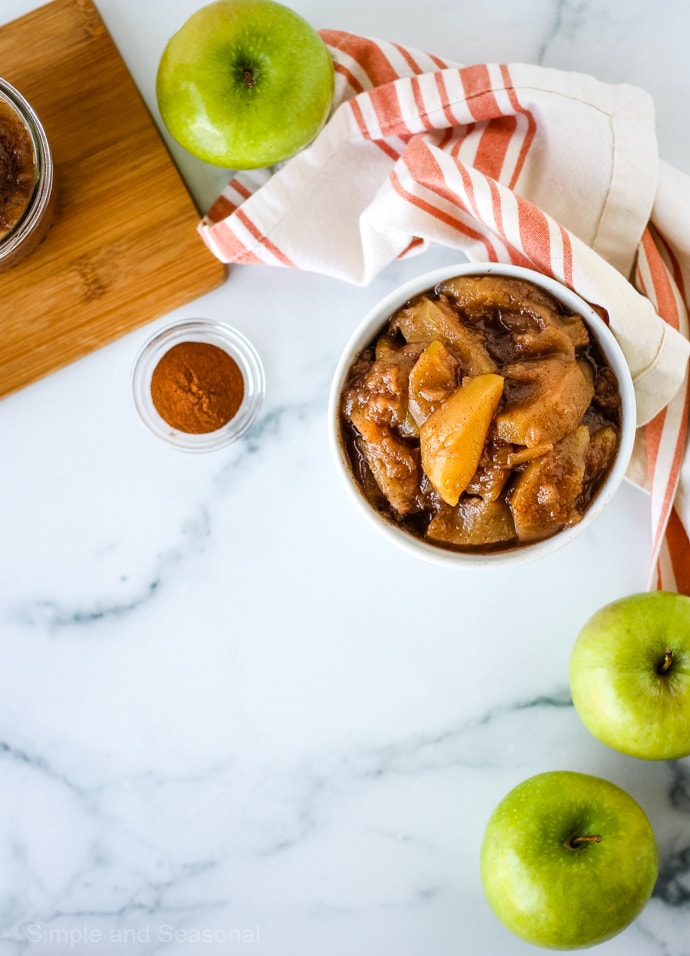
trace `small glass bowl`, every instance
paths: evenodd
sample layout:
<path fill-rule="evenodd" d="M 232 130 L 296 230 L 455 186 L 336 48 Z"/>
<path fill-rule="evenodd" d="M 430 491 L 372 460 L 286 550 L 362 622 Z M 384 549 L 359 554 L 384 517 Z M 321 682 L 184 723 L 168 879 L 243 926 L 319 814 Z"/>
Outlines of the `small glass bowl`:
<path fill-rule="evenodd" d="M 53 221 L 54 201 L 54 174 L 52 154 L 44 128 L 34 110 L 21 93 L 5 80 L 0 77 L 0 100 L 22 123 L 29 135 L 33 148 L 33 157 L 35 168 L 33 191 L 23 212 L 11 229 L 0 238 L 0 270 L 7 269 L 33 251 L 45 237 Z"/>
<path fill-rule="evenodd" d="M 190 319 L 170 325 L 153 335 L 143 346 L 134 365 L 132 383 L 134 404 L 141 419 L 154 435 L 181 450 L 193 452 L 213 451 L 236 441 L 252 427 L 259 413 L 265 393 L 265 376 L 262 362 L 252 343 L 237 330 L 222 323 L 204 319 Z M 220 347 L 234 359 L 242 374 L 244 382 L 244 395 L 238 411 L 225 425 L 213 431 L 199 434 L 185 432 L 175 429 L 159 415 L 151 397 L 151 381 L 154 370 L 163 356 L 174 346 L 186 342 L 202 342 Z"/>

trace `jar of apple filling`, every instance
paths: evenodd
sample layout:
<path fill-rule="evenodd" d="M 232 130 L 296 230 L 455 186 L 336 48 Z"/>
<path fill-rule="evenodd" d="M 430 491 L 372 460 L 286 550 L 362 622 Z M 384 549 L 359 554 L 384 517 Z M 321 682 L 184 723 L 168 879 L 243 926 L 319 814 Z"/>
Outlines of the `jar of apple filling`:
<path fill-rule="evenodd" d="M 36 113 L 21 93 L 5 80 L 0 78 L 0 270 L 10 267 L 34 250 L 45 236 L 52 222 L 54 183 L 53 160 L 45 131 Z"/>

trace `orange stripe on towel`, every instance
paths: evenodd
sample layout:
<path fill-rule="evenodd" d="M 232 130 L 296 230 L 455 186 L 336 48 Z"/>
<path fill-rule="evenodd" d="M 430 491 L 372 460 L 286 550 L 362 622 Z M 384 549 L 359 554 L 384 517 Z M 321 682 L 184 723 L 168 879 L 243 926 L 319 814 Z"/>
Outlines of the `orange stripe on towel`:
<path fill-rule="evenodd" d="M 240 207 L 237 211 L 236 215 L 238 219 L 257 241 L 262 246 L 270 252 L 282 265 L 293 268 L 297 267 L 282 250 L 265 236 Z"/>

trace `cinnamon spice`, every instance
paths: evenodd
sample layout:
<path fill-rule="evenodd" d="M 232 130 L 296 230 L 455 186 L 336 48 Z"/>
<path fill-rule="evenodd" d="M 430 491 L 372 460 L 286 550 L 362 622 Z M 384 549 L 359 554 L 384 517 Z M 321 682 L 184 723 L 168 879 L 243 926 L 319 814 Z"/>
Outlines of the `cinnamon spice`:
<path fill-rule="evenodd" d="M 153 372 L 151 380 L 151 397 L 158 414 L 173 428 L 182 432 L 200 434 L 212 432 L 224 426 L 237 414 L 243 400 L 245 387 L 243 375 L 235 359 L 221 347 L 206 342 L 188 341 L 173 346 L 160 359 Z"/>

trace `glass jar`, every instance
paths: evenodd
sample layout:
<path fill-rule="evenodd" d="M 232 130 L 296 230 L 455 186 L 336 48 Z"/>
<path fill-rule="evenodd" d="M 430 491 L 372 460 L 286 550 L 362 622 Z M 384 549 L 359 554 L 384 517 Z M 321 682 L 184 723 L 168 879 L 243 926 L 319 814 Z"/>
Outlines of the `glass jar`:
<path fill-rule="evenodd" d="M 10 83 L 0 77 L 0 270 L 10 267 L 35 249 L 45 236 L 52 222 L 54 188 L 54 176 L 52 155 L 44 128 L 30 104 Z"/>

